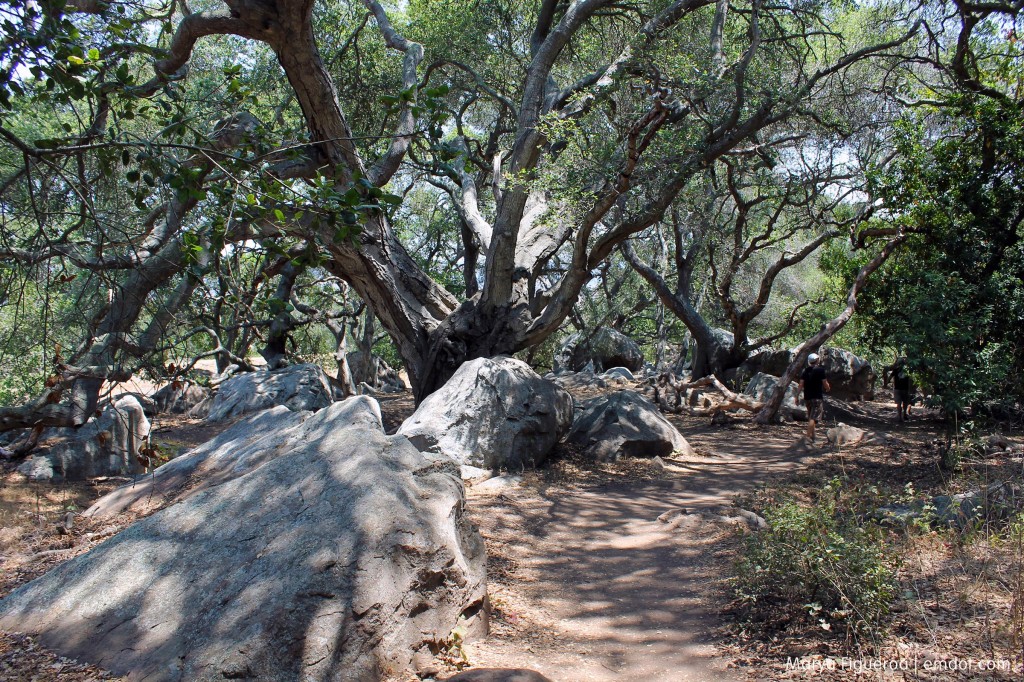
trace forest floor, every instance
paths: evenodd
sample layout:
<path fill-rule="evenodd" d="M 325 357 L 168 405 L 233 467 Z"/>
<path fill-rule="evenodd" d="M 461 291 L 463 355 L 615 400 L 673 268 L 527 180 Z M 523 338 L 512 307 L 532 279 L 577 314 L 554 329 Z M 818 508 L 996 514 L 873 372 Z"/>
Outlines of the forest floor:
<path fill-rule="evenodd" d="M 742 679 L 717 649 L 713 635 L 720 622 L 719 611 L 728 598 L 728 570 L 740 536 L 736 528 L 692 515 L 689 523 L 679 525 L 660 522 L 658 516 L 675 509 L 697 512 L 715 507 L 730 507 L 735 494 L 754 492 L 768 477 L 796 469 L 807 455 L 790 447 L 798 437 L 785 426 L 755 430 L 745 423 L 726 430 L 704 426 L 707 419 L 672 418 L 699 454 L 682 464 L 660 465 L 650 460 L 631 460 L 605 465 L 593 465 L 567 451 L 548 468 L 527 474 L 522 486 L 492 493 L 469 491 L 469 506 L 488 543 L 490 590 L 495 609 L 492 634 L 486 641 L 467 647 L 470 661 L 481 666 L 534 668 L 555 680 L 719 680 Z"/>
<path fill-rule="evenodd" d="M 900 603 L 894 629 L 880 640 L 856 643 L 795 625 L 789 632 L 753 633 L 733 616 L 732 569 L 743 543 L 744 530 L 691 513 L 734 505 L 760 512 L 765 503 L 783 493 L 805 498 L 835 476 L 862 484 L 868 480 L 898 491 L 911 481 L 918 491 L 959 492 L 977 483 L 977 476 L 950 477 L 940 470 L 930 444 L 946 430 L 936 416 L 918 408 L 910 423 L 896 425 L 894 404 L 881 400 L 851 405 L 830 402 L 825 428 L 839 421 L 888 437 L 881 443 L 842 450 L 821 445 L 825 429 L 819 430 L 818 447 L 807 447 L 801 440 L 806 424 L 759 427 L 740 417 L 727 426 L 710 426 L 706 417 L 668 415 L 698 453 L 681 464 L 673 458 L 665 467 L 644 459 L 595 466 L 566 450 L 547 468 L 525 474 L 523 485 L 491 493 L 469 491 L 470 508 L 487 541 L 493 613 L 491 637 L 466 647 L 469 660 L 478 666 L 534 668 L 557 681 L 851 679 L 851 670 L 801 670 L 785 665 L 789 659 L 824 665 L 828 658 L 849 667 L 916 657 L 968 660 L 978 663 L 1014 661 L 1010 672 L 909 677 L 899 670 L 891 679 L 1019 679 L 1021 656 L 1010 652 L 1012 633 L 991 623 L 1011 624 L 1013 556 L 1020 570 L 1021 552 L 992 552 L 988 542 L 952 545 L 943 534 L 900 538 L 899 551 L 909 553 L 901 574 L 901 585 L 912 585 L 921 597 L 912 605 Z M 1021 478 L 1020 462 L 991 460 L 985 479 Z M 665 524 L 657 517 L 676 508 L 691 512 L 684 524 Z M 990 576 L 981 575 L 995 564 L 1003 566 Z"/>
<path fill-rule="evenodd" d="M 1009 649 L 1020 632 L 1022 550 L 978 535 L 963 542 L 937 532 L 899 537 L 901 587 L 910 596 L 900 599 L 894 623 L 882 638 L 856 642 L 797 624 L 769 632 L 756 631 L 733 615 L 732 568 L 743 547 L 744 530 L 694 513 L 670 525 L 657 517 L 676 508 L 696 512 L 735 505 L 758 512 L 780 493 L 805 498 L 836 475 L 854 487 L 874 484 L 895 491 L 911 482 L 919 493 L 958 492 L 988 480 L 1021 479 L 1021 463 L 991 458 L 952 477 L 939 470 L 932 442 L 945 433 L 946 425 L 919 408 L 909 424 L 895 425 L 893 404 L 880 398 L 877 402 L 829 405 L 826 427 L 838 420 L 889 436 L 881 444 L 844 449 L 809 448 L 800 443 L 805 424 L 758 427 L 741 417 L 724 426 L 710 426 L 706 417 L 669 415 L 698 454 L 664 463 L 633 459 L 607 464 L 588 463 L 574 450 L 563 446 L 545 468 L 523 473 L 522 483 L 490 492 L 468 488 L 469 510 L 487 542 L 489 586 L 493 610 L 490 636 L 448 653 L 451 663 L 463 658 L 472 667 L 519 667 L 537 670 L 560 682 L 819 679 L 879 679 L 878 672 L 862 677 L 847 670 L 787 669 L 787 659 L 820 663 L 841 658 L 862 662 L 928 657 L 977 661 L 1022 660 Z M 79 526 L 61 531 L 60 521 L 68 511 L 80 510 L 122 481 L 116 479 L 56 486 L 25 482 L 7 471 L 0 492 L 0 596 L 119 530 Z M 23 680 L 78 682 L 114 678 L 92 667 L 61 659 L 20 635 L 0 633 L 0 682 Z M 154 439 L 180 452 L 214 435 L 210 428 L 184 419 L 158 423 Z M 381 399 L 386 429 L 393 430 L 413 409 L 409 396 Z M 1016 672 L 961 672 L 952 679 L 1019 679 Z M 951 679 L 950 675 L 906 675 L 904 670 L 890 679 Z M 1021 442 L 1021 431 L 1006 433 Z"/>

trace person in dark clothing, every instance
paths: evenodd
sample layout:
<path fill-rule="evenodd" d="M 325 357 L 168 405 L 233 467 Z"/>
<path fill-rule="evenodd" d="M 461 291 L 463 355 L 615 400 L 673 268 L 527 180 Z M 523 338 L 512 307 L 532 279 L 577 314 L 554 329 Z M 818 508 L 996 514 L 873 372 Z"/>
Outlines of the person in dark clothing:
<path fill-rule="evenodd" d="M 814 352 L 808 356 L 808 365 L 801 375 L 799 386 L 802 391 L 808 414 L 808 426 L 806 436 L 808 442 L 813 444 L 815 440 L 815 423 L 823 418 L 824 393 L 830 391 L 830 387 L 825 370 L 820 363 L 820 356 Z"/>
<path fill-rule="evenodd" d="M 909 410 L 913 394 L 915 390 L 905 357 L 899 357 L 892 366 L 885 368 L 886 373 L 893 380 L 894 398 L 897 408 L 899 423 L 909 419 Z"/>

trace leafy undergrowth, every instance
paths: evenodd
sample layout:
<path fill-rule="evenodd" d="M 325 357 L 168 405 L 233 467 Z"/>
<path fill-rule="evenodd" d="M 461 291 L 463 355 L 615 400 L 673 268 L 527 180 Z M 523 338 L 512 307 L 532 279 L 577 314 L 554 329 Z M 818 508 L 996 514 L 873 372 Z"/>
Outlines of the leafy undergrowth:
<path fill-rule="evenodd" d="M 822 487 L 812 504 L 806 505 L 792 498 L 776 500 L 763 511 L 768 529 L 747 536 L 742 556 L 737 565 L 736 590 L 738 616 L 751 628 L 761 627 L 764 635 L 794 625 L 798 628 L 818 627 L 827 632 L 841 632 L 852 641 L 878 636 L 887 622 L 896 593 L 896 557 L 891 551 L 881 528 L 872 523 L 862 523 L 844 507 L 847 501 L 838 477 Z"/>
<path fill-rule="evenodd" d="M 808 469 L 741 502 L 774 522 L 773 530 L 749 541 L 736 566 L 735 601 L 730 605 L 727 649 L 737 667 L 756 679 L 845 680 L 857 675 L 869 675 L 870 679 L 999 680 L 1021 679 L 1024 668 L 1024 515 L 1019 507 L 1007 517 L 959 528 L 922 518 L 878 524 L 878 508 L 889 505 L 927 504 L 936 496 L 976 490 L 1001 481 L 1024 482 L 1024 463 L 1018 453 L 985 454 L 984 448 L 962 448 L 956 472 L 943 467 L 946 448 L 935 436 L 944 425 L 923 420 L 892 432 L 885 444 L 825 451 Z M 1024 442 L 1019 432 L 1013 440 Z"/>

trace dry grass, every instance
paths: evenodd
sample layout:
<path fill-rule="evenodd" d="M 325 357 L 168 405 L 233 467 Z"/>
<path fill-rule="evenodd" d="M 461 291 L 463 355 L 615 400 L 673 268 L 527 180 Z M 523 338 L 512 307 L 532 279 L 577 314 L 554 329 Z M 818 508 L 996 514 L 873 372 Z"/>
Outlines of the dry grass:
<path fill-rule="evenodd" d="M 25 682 L 29 680 L 33 682 L 95 682 L 101 680 L 119 680 L 108 672 L 94 666 L 57 656 L 37 644 L 33 638 L 23 635 L 0 632 L 0 682 Z"/>
<path fill-rule="evenodd" d="M 0 489 L 0 597 L 74 556 L 84 552 L 115 529 L 99 532 L 88 524 L 72 520 L 71 528 L 67 528 L 68 514 L 84 511 L 92 502 L 122 483 L 127 479 L 108 478 L 79 483 L 54 484 L 30 481 L 7 468 L 3 471 Z M 0 682 L 87 682 L 117 679 L 99 668 L 61 657 L 41 647 L 30 637 L 16 633 L 0 632 Z"/>
<path fill-rule="evenodd" d="M 920 680 L 1019 680 L 1024 672 L 1024 527 L 1006 522 L 968 531 L 913 525 L 890 532 L 891 554 L 898 564 L 899 594 L 890 626 L 880 638 L 854 643 L 808 627 L 783 628 L 767 636 L 753 636 L 737 624 L 730 627 L 732 641 L 727 648 L 736 665 L 757 680 L 795 679 L 846 680 L 857 676 L 847 666 L 895 661 L 917 669 L 863 673 L 865 679 Z M 762 508 L 781 494 L 807 502 L 826 481 L 839 476 L 846 492 L 865 512 L 891 502 L 953 494 L 979 488 L 997 481 L 1024 482 L 1020 458 L 1002 454 L 965 462 L 961 471 L 949 472 L 938 466 L 940 455 L 935 443 L 947 426 L 927 416 L 898 429 L 878 420 L 857 425 L 890 433 L 889 443 L 828 451 L 806 469 L 743 501 L 743 506 Z M 799 670 L 786 663 L 798 659 L 817 668 Z M 1024 440 L 1024 433 L 1008 433 L 1017 442 Z M 950 662 L 960 667 L 951 671 Z M 984 669 L 993 664 L 1001 669 Z"/>
<path fill-rule="evenodd" d="M 96 499 L 128 479 L 106 478 L 86 482 L 55 484 L 29 481 L 19 474 L 9 470 L 2 472 L 2 485 L 0 494 L 0 596 L 7 594 L 11 589 L 41 574 L 66 557 L 62 550 L 72 550 L 83 542 L 86 530 L 81 523 L 73 521 L 70 530 L 66 526 L 68 515 L 83 511 Z"/>

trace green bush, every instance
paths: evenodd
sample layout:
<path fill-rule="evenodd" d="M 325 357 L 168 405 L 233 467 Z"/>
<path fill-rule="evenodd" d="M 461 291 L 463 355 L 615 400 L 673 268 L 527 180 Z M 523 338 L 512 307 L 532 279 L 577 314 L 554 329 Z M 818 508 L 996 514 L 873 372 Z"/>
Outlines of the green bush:
<path fill-rule="evenodd" d="M 767 630 L 781 629 L 794 622 L 857 638 L 876 633 L 884 626 L 896 593 L 895 572 L 880 529 L 872 525 L 857 525 L 854 515 L 840 510 L 841 483 L 834 480 L 823 488 L 814 506 L 804 506 L 789 498 L 772 505 L 763 512 L 770 529 L 749 536 L 738 564 L 735 585 L 736 596 L 746 620 Z"/>

